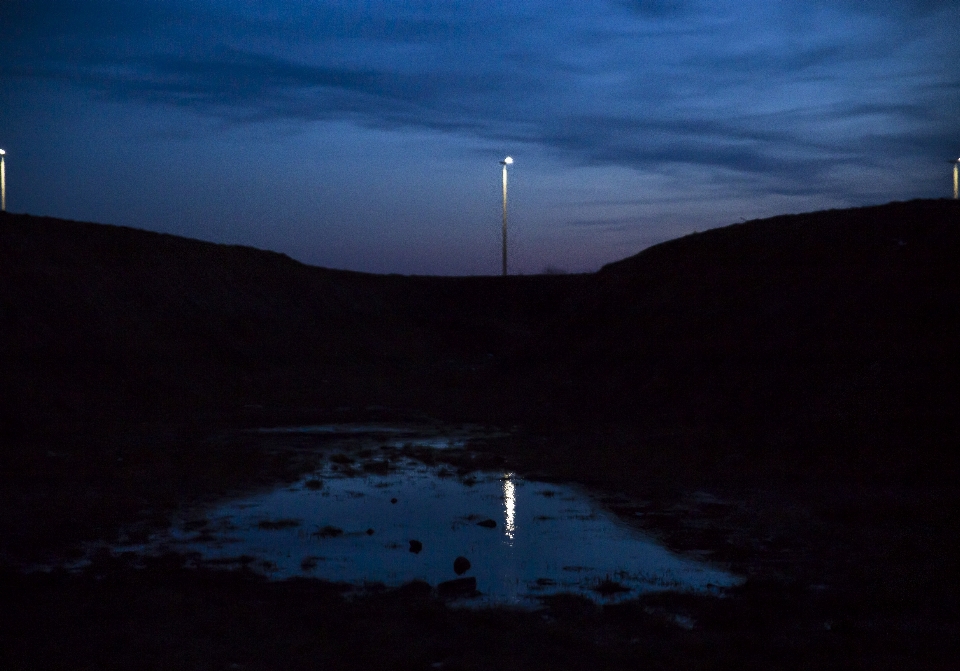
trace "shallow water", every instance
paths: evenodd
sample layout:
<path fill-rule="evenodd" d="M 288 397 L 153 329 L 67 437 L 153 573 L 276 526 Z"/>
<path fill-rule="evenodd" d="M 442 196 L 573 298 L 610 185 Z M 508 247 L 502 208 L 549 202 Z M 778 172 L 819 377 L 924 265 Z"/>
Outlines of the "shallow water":
<path fill-rule="evenodd" d="M 361 463 L 342 454 L 296 484 L 228 501 L 179 521 L 168 531 L 153 537 L 145 544 L 114 549 L 151 553 L 169 550 L 200 553 L 205 563 L 245 565 L 274 577 L 309 576 L 354 583 L 377 582 L 396 586 L 418 578 L 433 585 L 458 577 L 453 568 L 455 558 L 466 557 L 472 566 L 462 576 L 476 578 L 479 595 L 471 602 L 516 605 L 533 604 L 537 596 L 572 591 L 601 601 L 628 598 L 644 591 L 668 589 L 712 590 L 734 585 L 738 578 L 714 567 L 672 553 L 639 531 L 626 525 L 579 488 L 525 480 L 507 472 L 475 472 L 461 479 L 446 465 L 427 465 L 396 453 L 380 434 L 381 455 Z M 596 589 L 602 584 L 624 590 L 603 596 Z M 443 439 L 426 434 L 414 443 L 422 445 Z M 419 552 L 411 552 L 411 540 L 423 544 Z"/>

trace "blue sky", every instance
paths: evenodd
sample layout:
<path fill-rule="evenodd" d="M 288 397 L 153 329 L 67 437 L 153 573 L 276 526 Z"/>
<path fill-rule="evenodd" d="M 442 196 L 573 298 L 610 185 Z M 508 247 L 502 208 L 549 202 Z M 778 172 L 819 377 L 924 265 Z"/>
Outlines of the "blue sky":
<path fill-rule="evenodd" d="M 585 272 L 690 231 L 776 214 L 951 195 L 950 159 L 960 156 L 960 13 L 955 0 L 606 0 L 500 1 L 270 0 L 0 0 L 0 146 L 7 151 L 8 210 L 125 225 L 281 251 L 307 263 L 366 271 L 429 274 L 497 274 L 500 266 L 500 159 L 510 153 L 510 270 L 534 274 L 548 267 Z"/>

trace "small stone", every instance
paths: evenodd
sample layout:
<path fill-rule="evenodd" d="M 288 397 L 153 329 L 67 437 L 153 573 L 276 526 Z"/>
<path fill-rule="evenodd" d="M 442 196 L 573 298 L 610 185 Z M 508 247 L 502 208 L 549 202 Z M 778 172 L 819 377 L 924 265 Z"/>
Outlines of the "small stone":
<path fill-rule="evenodd" d="M 370 528 L 369 527 L 366 531 L 366 533 L 369 537 L 370 536 L 374 535 L 374 529 Z"/>
<path fill-rule="evenodd" d="M 398 498 L 391 498 L 390 501 L 391 504 L 396 504 L 398 500 L 396 499 Z"/>
<path fill-rule="evenodd" d="M 417 540 L 409 540 L 409 550 L 411 553 L 418 554 L 422 550 L 423 546 L 421 542 Z"/>
<path fill-rule="evenodd" d="M 487 528 L 496 528 L 497 524 L 495 520 L 491 519 L 487 519 L 476 523 L 478 524 L 476 525 Z"/>
<path fill-rule="evenodd" d="M 470 569 L 471 565 L 470 561 L 466 558 L 462 556 L 458 556 L 454 561 L 453 567 L 456 574 L 461 575 Z"/>

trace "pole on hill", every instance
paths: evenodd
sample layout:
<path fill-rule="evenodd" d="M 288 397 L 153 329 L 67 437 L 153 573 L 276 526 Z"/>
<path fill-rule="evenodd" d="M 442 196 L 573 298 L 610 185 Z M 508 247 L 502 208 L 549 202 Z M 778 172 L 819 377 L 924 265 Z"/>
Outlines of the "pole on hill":
<path fill-rule="evenodd" d="M 960 157 L 956 160 L 951 162 L 953 165 L 953 199 L 955 200 L 960 199 Z"/>
<path fill-rule="evenodd" d="M 499 162 L 503 167 L 502 172 L 503 209 L 502 210 L 502 275 L 507 276 L 507 166 L 513 163 L 513 159 L 509 156 Z"/>
<path fill-rule="evenodd" d="M 0 211 L 6 211 L 5 177 L 5 164 L 4 160 L 5 150 L 0 149 Z"/>

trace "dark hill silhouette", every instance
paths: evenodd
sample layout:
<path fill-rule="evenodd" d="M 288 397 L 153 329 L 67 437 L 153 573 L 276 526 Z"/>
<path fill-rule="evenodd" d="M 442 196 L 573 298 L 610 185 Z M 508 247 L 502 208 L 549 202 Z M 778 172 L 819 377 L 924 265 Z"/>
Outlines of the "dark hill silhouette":
<path fill-rule="evenodd" d="M 575 309 L 566 342 L 542 357 L 572 374 L 571 390 L 593 388 L 571 404 L 594 403 L 588 414 L 632 417 L 640 423 L 652 414 L 654 424 L 708 425 L 732 433 L 776 441 L 824 431 L 860 441 L 901 440 L 907 436 L 956 437 L 960 393 L 960 369 L 953 354 L 960 339 L 960 202 L 920 201 L 780 217 L 728 226 L 670 241 L 603 268 L 592 280 L 587 299 Z"/>
<path fill-rule="evenodd" d="M 45 658 L 54 667 L 104 665 L 101 652 L 115 647 L 120 659 L 195 659 L 222 667 L 225 652 L 256 642 L 247 659 L 292 669 L 307 663 L 301 653 L 343 638 L 343 649 L 393 653 L 404 669 L 446 657 L 450 649 L 492 651 L 490 667 L 514 666 L 516 648 L 546 660 L 572 632 L 584 632 L 581 667 L 597 667 L 598 652 L 612 649 L 610 666 L 751 668 L 786 659 L 810 668 L 950 668 L 955 667 L 957 494 L 960 372 L 955 355 L 960 334 L 960 202 L 915 201 L 746 222 L 664 243 L 589 275 L 455 278 L 382 276 L 314 268 L 272 253 L 124 228 L 0 213 L 0 579 L 9 594 L 11 669 Z M 659 534 L 675 549 L 705 551 L 751 578 L 727 599 L 680 594 L 594 610 L 563 599 L 550 607 L 556 626 L 537 613 L 489 613 L 422 605 L 408 588 L 354 600 L 308 582 L 273 583 L 180 568 L 174 555 L 129 572 L 124 559 L 99 555 L 87 575 L 23 575 L 10 568 L 70 556 L 82 542 L 111 541 L 124 529 L 142 534 L 167 524 L 171 514 L 233 492 L 294 480 L 322 459 L 308 438 L 252 434 L 234 429 L 268 424 L 420 417 L 521 425 L 469 456 L 443 450 L 453 469 L 477 464 L 597 487 L 615 511 Z M 656 613 L 681 614 L 697 624 L 682 631 Z M 210 621 L 224 633 L 210 638 Z"/>
<path fill-rule="evenodd" d="M 220 245 L 122 227 L 4 214 L 0 220 L 0 312 L 2 319 L 3 406 L 7 427 L 32 429 L 46 425 L 178 418 L 203 413 L 232 416 L 245 407 L 307 408 L 308 413 L 339 406 L 389 405 L 407 409 L 456 411 L 461 401 L 467 413 L 472 405 L 457 395 L 477 396 L 473 381 L 554 314 L 556 301 L 581 279 L 574 275 L 531 278 L 445 278 L 382 276 L 310 267 L 279 254 L 244 247 Z"/>
<path fill-rule="evenodd" d="M 321 413 L 340 407 L 383 406 L 456 418 L 568 425 L 601 422 L 629 423 L 654 433 L 692 427 L 712 435 L 782 443 L 822 434 L 873 439 L 955 435 L 959 377 L 951 353 L 958 343 L 960 206 L 954 201 L 915 201 L 746 222 L 669 241 L 589 275 L 467 278 L 382 276 L 310 267 L 276 253 L 208 243 L 126 228 L 7 214 L 0 218 L 3 402 L 6 428 L 20 432 L 57 424 L 207 416 L 236 419 L 254 411 Z"/>

